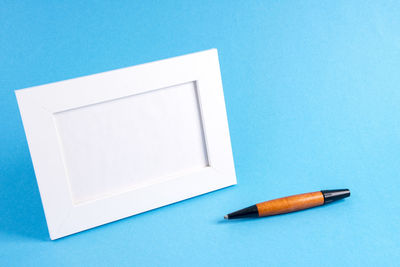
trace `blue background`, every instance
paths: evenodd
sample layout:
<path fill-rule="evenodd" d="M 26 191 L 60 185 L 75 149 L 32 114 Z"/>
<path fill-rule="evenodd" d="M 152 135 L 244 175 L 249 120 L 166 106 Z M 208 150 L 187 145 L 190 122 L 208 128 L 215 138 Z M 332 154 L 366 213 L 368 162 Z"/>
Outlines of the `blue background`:
<path fill-rule="evenodd" d="M 400 5 L 398 1 L 113 1 L 3 1 L 0 5 L 0 266 L 247 266 L 396 266 L 400 259 Z M 49 240 L 45 219 L 19 112 L 13 90 L 110 70 L 207 49 L 218 47 L 233 149 L 238 181 L 238 185 L 129 218 L 55 241 Z M 350 198 L 332 205 L 291 214 L 255 220 L 224 222 L 221 217 L 228 212 L 262 201 L 291 194 L 346 187 L 353 191 Z"/>

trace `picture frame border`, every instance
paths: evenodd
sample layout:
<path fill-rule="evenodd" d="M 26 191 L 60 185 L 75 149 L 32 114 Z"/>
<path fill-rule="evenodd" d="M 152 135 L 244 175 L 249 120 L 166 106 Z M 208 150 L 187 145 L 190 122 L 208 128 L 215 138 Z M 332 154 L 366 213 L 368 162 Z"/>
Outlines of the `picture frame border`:
<path fill-rule="evenodd" d="M 213 49 L 200 52 L 121 69 L 106 72 L 15 91 L 38 184 L 50 236 L 52 240 L 173 203 L 236 184 L 236 179 L 227 119 L 217 49 Z M 71 194 L 71 190 L 68 179 L 68 170 L 64 161 L 60 139 L 54 116 L 58 112 L 87 106 L 181 84 L 194 81 L 197 92 L 209 166 L 198 170 L 160 179 L 154 183 L 112 195 L 80 203 L 74 203 Z"/>

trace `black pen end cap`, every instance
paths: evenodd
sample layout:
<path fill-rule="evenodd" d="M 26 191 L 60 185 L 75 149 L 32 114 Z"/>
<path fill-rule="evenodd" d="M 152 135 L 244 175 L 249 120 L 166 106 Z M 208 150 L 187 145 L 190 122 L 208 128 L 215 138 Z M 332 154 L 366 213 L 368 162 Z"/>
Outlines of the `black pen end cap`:
<path fill-rule="evenodd" d="M 348 189 L 339 189 L 335 190 L 323 190 L 321 191 L 323 195 L 324 199 L 324 204 L 330 203 L 341 199 L 346 198 L 350 196 L 350 190 Z"/>

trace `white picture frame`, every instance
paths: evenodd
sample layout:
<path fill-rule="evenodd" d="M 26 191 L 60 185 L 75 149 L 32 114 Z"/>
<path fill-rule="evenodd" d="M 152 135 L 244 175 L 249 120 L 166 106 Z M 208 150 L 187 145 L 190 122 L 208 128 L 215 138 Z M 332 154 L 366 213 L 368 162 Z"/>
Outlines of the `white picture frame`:
<path fill-rule="evenodd" d="M 217 50 L 213 49 L 196 53 L 140 65 L 15 91 L 26 135 L 46 217 L 50 238 L 55 239 L 212 191 L 236 184 L 236 180 L 224 100 Z"/>

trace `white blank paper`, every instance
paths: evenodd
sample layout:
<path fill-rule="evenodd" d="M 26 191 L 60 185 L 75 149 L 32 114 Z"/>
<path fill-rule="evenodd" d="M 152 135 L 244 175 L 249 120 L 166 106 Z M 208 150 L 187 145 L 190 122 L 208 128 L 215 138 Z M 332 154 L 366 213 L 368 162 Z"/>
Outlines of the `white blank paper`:
<path fill-rule="evenodd" d="M 206 167 L 208 163 L 200 110 L 195 81 L 187 83 L 87 106 L 61 112 L 54 114 L 69 180 L 74 203 L 79 203 L 108 195 L 116 194 L 133 189 L 135 187 L 145 186 L 180 172 L 190 171 Z"/>

